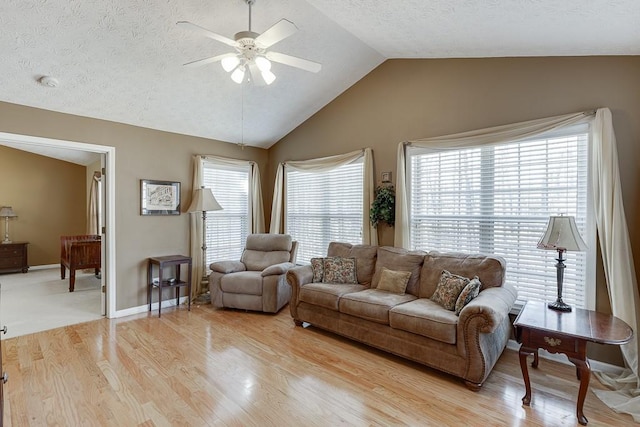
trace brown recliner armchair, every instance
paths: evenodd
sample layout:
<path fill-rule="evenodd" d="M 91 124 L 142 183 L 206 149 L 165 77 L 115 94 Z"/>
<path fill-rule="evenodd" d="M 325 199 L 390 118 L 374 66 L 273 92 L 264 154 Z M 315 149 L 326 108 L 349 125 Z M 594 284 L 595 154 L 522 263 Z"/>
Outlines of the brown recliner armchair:
<path fill-rule="evenodd" d="M 288 270 L 295 265 L 297 253 L 297 242 L 292 240 L 291 236 L 283 234 L 252 234 L 247 237 L 246 245 L 240 261 L 221 261 L 212 263 L 210 267 L 212 271 L 209 277 L 209 284 L 212 305 L 219 308 L 223 307 L 275 313 L 290 301 L 291 289 L 285 277 Z"/>
<path fill-rule="evenodd" d="M 76 235 L 72 236 L 60 236 L 60 253 L 61 279 L 64 281 L 67 267 L 69 270 L 69 291 L 74 292 L 76 270 L 89 269 L 94 269 L 96 275 L 100 274 L 101 264 L 101 235 Z"/>

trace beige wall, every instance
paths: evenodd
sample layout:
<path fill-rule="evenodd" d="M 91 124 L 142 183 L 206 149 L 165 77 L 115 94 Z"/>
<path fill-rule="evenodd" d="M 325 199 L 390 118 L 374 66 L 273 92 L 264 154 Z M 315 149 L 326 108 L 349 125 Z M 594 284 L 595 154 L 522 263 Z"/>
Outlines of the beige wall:
<path fill-rule="evenodd" d="M 396 180 L 396 148 L 401 141 L 448 134 L 602 107 L 611 108 L 618 142 L 622 187 L 633 251 L 640 255 L 640 228 L 636 220 L 640 207 L 640 76 L 640 56 L 630 57 L 586 57 L 413 60 L 388 60 L 284 138 L 269 150 L 270 169 L 266 179 L 272 189 L 275 174 L 274 165 L 286 160 L 299 160 L 343 153 L 364 147 L 373 147 L 376 181 L 380 183 L 380 171 L 392 171 Z M 597 282 L 597 310 L 610 311 L 603 273 L 600 266 Z M 382 229 L 380 244 L 393 245 L 393 229 Z M 600 346 L 591 350 L 592 356 L 600 351 L 611 353 Z M 640 268 L 640 257 L 635 256 L 636 271 Z M 266 194 L 265 203 L 270 204 L 271 194 Z"/>
<path fill-rule="evenodd" d="M 85 206 L 86 202 L 85 187 L 85 167 L 7 147 L 0 146 L 0 205 L 11 205 L 19 217 L 9 223 L 10 238 L 14 241 L 29 241 L 28 258 L 30 266 L 58 264 L 60 251 L 60 236 L 67 234 L 83 234 L 86 227 Z M 4 221 L 2 221 L 2 235 L 4 235 Z"/>
<path fill-rule="evenodd" d="M 116 147 L 115 161 L 116 173 L 116 278 L 117 294 L 116 309 L 121 310 L 146 304 L 146 259 L 150 256 L 189 253 L 189 236 L 188 213 L 177 216 L 140 216 L 139 179 L 181 181 L 182 211 L 186 209 L 190 201 L 192 173 L 191 157 L 195 154 L 212 154 L 256 161 L 263 171 L 267 167 L 267 150 L 246 147 L 242 149 L 235 145 L 222 142 L 152 130 L 138 127 L 58 113 L 0 102 L 0 132 L 29 135 Z M 79 206 L 86 206 L 85 195 L 85 172 L 83 167 L 79 180 L 82 184 Z M 56 197 L 55 191 L 50 197 Z"/>

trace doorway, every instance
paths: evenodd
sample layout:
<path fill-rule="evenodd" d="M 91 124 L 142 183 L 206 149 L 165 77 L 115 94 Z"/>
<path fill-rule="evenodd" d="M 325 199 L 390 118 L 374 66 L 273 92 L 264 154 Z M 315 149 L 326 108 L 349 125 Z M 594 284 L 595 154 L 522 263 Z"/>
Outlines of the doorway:
<path fill-rule="evenodd" d="M 102 178 L 103 195 L 101 198 L 104 202 L 104 216 L 103 221 L 104 225 L 102 251 L 102 276 L 104 304 L 104 310 L 107 318 L 116 317 L 115 257 L 115 147 L 38 137 L 6 133 L 0 133 L 0 143 L 10 147 L 51 157 L 55 157 L 54 153 L 68 151 L 85 152 L 99 154 L 102 160 L 104 171 Z"/>

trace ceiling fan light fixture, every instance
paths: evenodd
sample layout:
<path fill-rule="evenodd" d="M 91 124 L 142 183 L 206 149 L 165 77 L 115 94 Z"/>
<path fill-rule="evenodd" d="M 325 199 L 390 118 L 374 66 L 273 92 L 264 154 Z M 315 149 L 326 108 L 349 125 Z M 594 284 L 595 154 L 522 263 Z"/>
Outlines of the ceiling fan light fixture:
<path fill-rule="evenodd" d="M 245 68 L 244 66 L 240 66 L 235 69 L 231 75 L 231 78 L 235 83 L 240 84 L 244 81 L 245 73 Z"/>
<path fill-rule="evenodd" d="M 267 71 L 262 71 L 261 74 L 266 84 L 268 85 L 272 84 L 275 80 L 276 78 L 275 74 L 269 70 L 265 70 Z"/>
<path fill-rule="evenodd" d="M 259 70 L 263 73 L 268 72 L 271 68 L 271 61 L 269 61 L 266 57 L 262 56 L 257 56 L 255 59 L 255 63 Z"/>
<path fill-rule="evenodd" d="M 236 68 L 240 63 L 240 59 L 236 56 L 232 56 L 230 57 L 226 57 L 221 60 L 221 64 L 223 68 L 226 72 L 230 72 Z"/>

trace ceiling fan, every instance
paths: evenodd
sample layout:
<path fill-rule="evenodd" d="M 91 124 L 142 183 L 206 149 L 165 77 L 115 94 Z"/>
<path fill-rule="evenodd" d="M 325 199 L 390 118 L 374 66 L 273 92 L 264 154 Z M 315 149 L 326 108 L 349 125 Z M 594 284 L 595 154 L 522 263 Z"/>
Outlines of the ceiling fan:
<path fill-rule="evenodd" d="M 236 33 L 233 40 L 213 32 L 187 21 L 178 21 L 177 25 L 194 30 L 212 39 L 233 47 L 236 51 L 186 63 L 185 66 L 199 66 L 220 61 L 224 70 L 230 73 L 233 81 L 240 84 L 247 80 L 260 84 L 264 82 L 269 85 L 277 78 L 271 70 L 271 61 L 316 73 L 320 71 L 321 64 L 294 56 L 268 50 L 272 46 L 295 33 L 298 29 L 296 25 L 287 19 L 282 19 L 261 34 L 256 33 L 251 30 L 251 9 L 256 0 L 244 0 L 249 7 L 249 30 Z"/>

